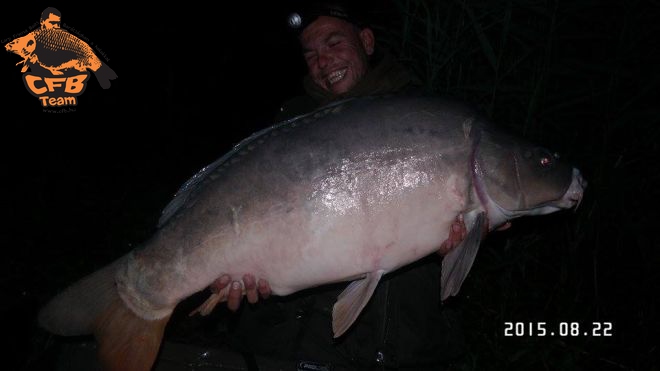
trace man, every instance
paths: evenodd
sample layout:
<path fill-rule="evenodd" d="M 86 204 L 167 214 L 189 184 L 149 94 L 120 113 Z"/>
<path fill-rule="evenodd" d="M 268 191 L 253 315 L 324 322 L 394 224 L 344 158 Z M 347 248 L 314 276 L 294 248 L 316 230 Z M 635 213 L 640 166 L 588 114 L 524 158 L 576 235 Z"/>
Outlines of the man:
<path fill-rule="evenodd" d="M 48 7 L 42 12 L 40 20 L 40 25 L 41 29 L 57 29 L 61 28 L 61 13 L 56 8 L 52 7 Z"/>
<path fill-rule="evenodd" d="M 304 58 L 308 68 L 308 74 L 304 80 L 304 89 L 307 94 L 293 99 L 285 103 L 280 118 L 300 114 L 339 99 L 368 95 L 398 92 L 415 89 L 421 91 L 421 83 L 390 55 L 377 49 L 374 33 L 364 22 L 364 16 L 355 9 L 350 9 L 337 3 L 319 3 L 308 8 L 306 12 L 292 14 L 289 18 L 290 25 L 297 28 Z"/>
<path fill-rule="evenodd" d="M 412 369 L 416 370 L 435 369 L 461 353 L 462 340 L 451 311 L 440 309 L 440 267 L 437 256 L 431 256 L 390 274 L 380 283 L 371 300 L 349 332 L 338 339 L 333 339 L 331 325 L 333 304 L 347 283 L 325 286 L 300 292 L 290 296 L 259 301 L 259 295 L 266 297 L 271 293 L 266 283 L 248 275 L 244 279 L 248 300 L 256 305 L 245 306 L 238 314 L 238 322 L 230 326 L 230 344 L 249 358 L 249 363 L 261 370 L 282 369 L 301 370 Z M 304 81 L 305 95 L 291 99 L 284 104 L 278 119 L 286 119 L 312 110 L 335 100 L 373 94 L 421 91 L 419 81 L 389 55 L 377 49 L 374 33 L 355 12 L 344 5 L 324 3 L 311 6 L 304 12 L 293 14 L 289 20 L 290 25 L 298 30 L 303 53 L 309 72 Z M 242 293 L 240 283 L 234 282 L 229 294 L 228 307 L 233 310 L 239 307 Z M 444 254 L 463 237 L 464 230 L 461 223 L 457 223 L 456 231 L 452 231 L 453 243 L 440 247 Z M 230 283 L 230 278 L 226 276 L 215 282 L 213 289 L 218 290 Z"/>
<path fill-rule="evenodd" d="M 355 9 L 349 14 L 347 5 L 336 2 L 321 2 L 310 5 L 304 12 L 290 14 L 289 19 L 289 26 L 297 32 L 308 69 L 308 73 L 303 82 L 306 95 L 293 98 L 285 103 L 276 117 L 276 121 L 284 120 L 310 111 L 335 100 L 351 97 L 416 90 L 421 90 L 421 83 L 389 54 L 376 54 L 374 32 L 363 24 L 364 16 Z M 218 292 L 231 283 L 227 305 L 232 312 L 238 310 L 243 296 L 242 291 L 244 287 L 249 304 L 257 303 L 260 295 L 266 299 L 270 294 L 268 283 L 262 280 L 256 281 L 253 275 L 248 274 L 243 277 L 243 285 L 238 281 L 231 281 L 230 276 L 223 276 L 212 285 L 211 290 Z"/>

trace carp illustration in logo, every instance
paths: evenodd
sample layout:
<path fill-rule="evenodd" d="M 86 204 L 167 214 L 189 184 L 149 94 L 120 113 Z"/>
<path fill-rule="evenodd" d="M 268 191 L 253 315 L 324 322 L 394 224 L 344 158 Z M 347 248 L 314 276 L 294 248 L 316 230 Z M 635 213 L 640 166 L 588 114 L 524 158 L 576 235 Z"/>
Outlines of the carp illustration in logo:
<path fill-rule="evenodd" d="M 61 14 L 57 9 L 50 7 L 43 11 L 40 22 L 41 27 L 25 35 L 15 39 L 5 45 L 7 51 L 17 54 L 24 59 L 16 64 L 24 64 L 21 69 L 26 87 L 33 95 L 39 98 L 44 107 L 52 106 L 77 105 L 76 96 L 81 94 L 85 89 L 90 70 L 94 73 L 102 89 L 108 89 L 111 85 L 110 81 L 117 78 L 116 73 L 98 58 L 91 47 L 84 41 L 60 27 Z M 32 74 L 26 73 L 29 68 Z"/>

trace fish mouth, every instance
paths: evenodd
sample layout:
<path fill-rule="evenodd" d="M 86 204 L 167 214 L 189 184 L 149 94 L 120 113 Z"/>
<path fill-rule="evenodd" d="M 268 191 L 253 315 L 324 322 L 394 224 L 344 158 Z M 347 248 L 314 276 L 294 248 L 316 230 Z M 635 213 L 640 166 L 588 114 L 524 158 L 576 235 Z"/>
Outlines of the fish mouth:
<path fill-rule="evenodd" d="M 567 209 L 573 208 L 577 210 L 583 198 L 584 192 L 588 184 L 577 168 L 573 168 L 573 178 L 571 183 L 567 190 L 560 200 L 555 204 L 558 208 Z"/>
<path fill-rule="evenodd" d="M 577 210 L 582 201 L 584 193 L 588 183 L 577 168 L 573 168 L 573 175 L 571 183 L 567 190 L 561 198 L 554 202 L 549 203 L 542 207 L 537 208 L 533 214 L 538 215 L 548 214 L 565 209 L 572 209 Z"/>
<path fill-rule="evenodd" d="M 348 68 L 349 67 L 345 67 L 334 71 L 330 73 L 326 76 L 326 79 L 329 85 L 331 86 L 342 80 L 346 75 Z"/>
<path fill-rule="evenodd" d="M 506 210 L 496 204 L 495 204 L 500 213 L 505 216 L 505 220 L 509 220 L 524 215 L 544 215 L 567 209 L 572 209 L 577 210 L 582 201 L 584 191 L 587 186 L 587 182 L 583 177 L 578 169 L 573 168 L 573 175 L 571 183 L 562 197 L 554 201 L 551 201 L 533 208 L 521 210 L 513 211 Z"/>

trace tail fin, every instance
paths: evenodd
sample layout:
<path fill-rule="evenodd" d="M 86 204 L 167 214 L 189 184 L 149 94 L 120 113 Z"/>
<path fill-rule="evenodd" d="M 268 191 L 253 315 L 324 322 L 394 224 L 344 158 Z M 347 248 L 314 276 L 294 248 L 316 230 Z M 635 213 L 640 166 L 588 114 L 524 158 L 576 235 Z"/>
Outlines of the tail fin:
<path fill-rule="evenodd" d="M 113 371 L 117 370 L 128 371 L 148 371 L 155 361 L 169 316 L 158 320 L 147 320 L 137 316 L 124 303 L 115 289 L 114 278 L 118 265 L 122 263 L 122 258 L 77 282 L 52 299 L 39 313 L 38 321 L 43 328 L 55 334 L 67 336 L 94 334 L 99 344 L 99 357 L 104 370 Z"/>
<path fill-rule="evenodd" d="M 150 370 L 157 356 L 165 328 L 170 316 L 157 320 L 149 321 L 139 317 L 126 307 L 118 297 L 97 321 L 96 338 L 99 343 L 99 358 L 105 370 L 110 371 L 146 371 Z"/>
<path fill-rule="evenodd" d="M 106 310 L 117 296 L 114 281 L 116 270 L 125 259 L 121 258 L 99 270 L 85 277 L 67 288 L 56 296 L 39 312 L 38 319 L 40 325 L 50 332 L 58 335 L 71 336 L 92 334 L 94 330 L 94 323 L 101 313 Z"/>
<path fill-rule="evenodd" d="M 116 79 L 117 77 L 116 73 L 109 67 L 105 64 L 102 64 L 94 73 L 100 85 L 104 89 L 108 89 L 111 85 L 110 81 Z"/>

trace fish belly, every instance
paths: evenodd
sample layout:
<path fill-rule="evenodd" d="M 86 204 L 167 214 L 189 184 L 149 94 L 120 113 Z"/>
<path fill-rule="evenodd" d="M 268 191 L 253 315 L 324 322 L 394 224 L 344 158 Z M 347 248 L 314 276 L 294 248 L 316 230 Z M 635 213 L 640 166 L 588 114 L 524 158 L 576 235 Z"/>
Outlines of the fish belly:
<path fill-rule="evenodd" d="M 389 203 L 355 210 L 345 213 L 335 213 L 315 205 L 307 205 L 296 212 L 281 213 L 230 223 L 219 234 L 211 234 L 195 248 L 191 249 L 182 244 L 174 255 L 157 263 L 159 249 L 156 244 L 133 255 L 118 274 L 123 299 L 134 311 L 145 318 L 159 318 L 171 312 L 178 302 L 206 287 L 223 274 L 228 274 L 237 279 L 248 273 L 267 280 L 275 295 L 287 295 L 303 289 L 330 283 L 353 280 L 367 273 L 383 270 L 387 273 L 432 253 L 446 240 L 452 222 L 465 206 L 465 200 L 447 191 L 447 187 L 454 189 L 456 184 L 438 184 L 432 187 L 424 187 L 403 194 L 399 199 Z"/>

